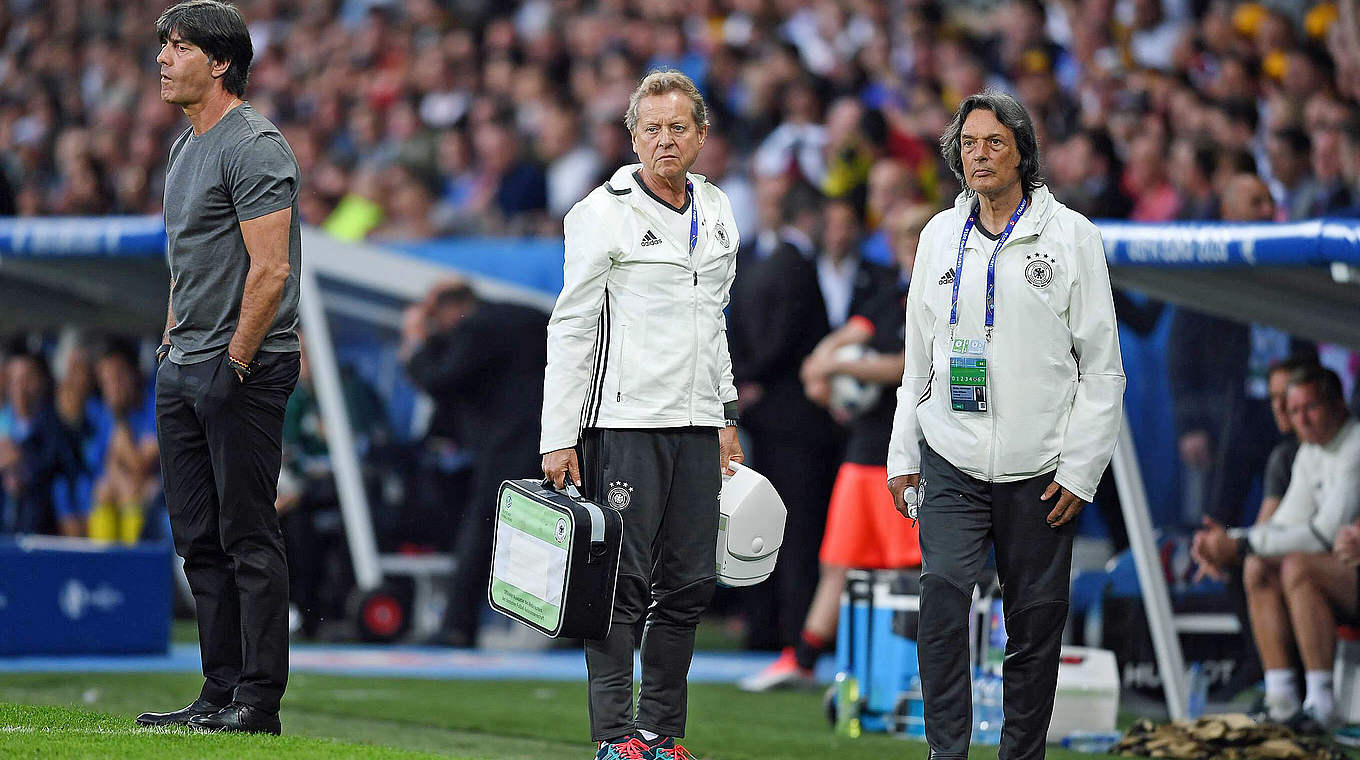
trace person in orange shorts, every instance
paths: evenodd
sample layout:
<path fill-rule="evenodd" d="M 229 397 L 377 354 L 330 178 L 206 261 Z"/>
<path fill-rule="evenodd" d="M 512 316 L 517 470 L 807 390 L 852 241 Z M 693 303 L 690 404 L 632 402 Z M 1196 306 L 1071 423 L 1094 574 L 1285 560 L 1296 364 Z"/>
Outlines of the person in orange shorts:
<path fill-rule="evenodd" d="M 813 669 L 818 658 L 832 648 L 838 620 L 840 597 L 848 568 L 891 569 L 920 566 L 921 556 L 915 526 L 898 513 L 886 484 L 886 458 L 895 407 L 894 389 L 900 384 L 904 360 L 905 293 L 908 276 L 904 274 L 898 285 L 868 300 L 843 326 L 824 338 L 804 362 L 802 376 L 808 397 L 825 406 L 849 431 L 845 456 L 832 491 L 820 557 L 821 575 L 798 642 L 763 670 L 739 681 L 742 690 L 762 692 L 776 687 L 814 685 Z M 922 205 L 896 208 L 887 221 L 890 241 L 902 272 L 911 273 L 918 236 L 933 210 Z M 833 392 L 833 384 L 848 383 L 847 393 Z M 877 399 L 869 387 L 878 386 Z"/>

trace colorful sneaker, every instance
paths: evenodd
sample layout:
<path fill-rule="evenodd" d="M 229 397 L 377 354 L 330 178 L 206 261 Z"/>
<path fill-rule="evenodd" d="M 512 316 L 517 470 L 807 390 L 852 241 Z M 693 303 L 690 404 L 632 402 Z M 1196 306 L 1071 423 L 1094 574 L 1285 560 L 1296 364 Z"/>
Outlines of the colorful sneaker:
<path fill-rule="evenodd" d="M 775 661 L 760 671 L 739 681 L 738 685 L 741 690 L 749 692 L 764 692 L 775 688 L 790 687 L 808 688 L 817 686 L 813 671 L 799 666 L 792 647 L 786 647 Z"/>
<path fill-rule="evenodd" d="M 646 744 L 636 737 L 631 737 L 627 741 L 614 743 L 604 742 L 599 743 L 595 760 L 654 760 L 655 754 Z"/>
<path fill-rule="evenodd" d="M 651 748 L 653 760 L 695 760 L 694 756 L 672 738 L 668 738 L 663 742 Z"/>

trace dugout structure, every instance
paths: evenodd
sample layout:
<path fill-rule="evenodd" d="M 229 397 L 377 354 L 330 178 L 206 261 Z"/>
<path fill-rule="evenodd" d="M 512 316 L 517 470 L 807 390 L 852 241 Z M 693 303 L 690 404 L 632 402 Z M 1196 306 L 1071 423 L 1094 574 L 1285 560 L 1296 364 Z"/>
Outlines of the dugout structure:
<path fill-rule="evenodd" d="M 1147 224 L 1096 220 L 1103 235 L 1113 284 L 1230 319 L 1276 326 L 1298 336 L 1360 350 L 1360 220 L 1328 218 L 1281 224 L 1197 223 Z M 356 578 L 361 590 L 378 590 L 386 573 L 420 574 L 430 568 L 405 567 L 402 558 L 379 556 L 351 429 L 342 401 L 336 350 L 329 325 L 336 316 L 380 323 L 395 332 L 403 305 L 419 299 L 441 278 L 456 274 L 469 279 L 483 297 L 550 308 L 561 285 L 562 244 L 560 240 L 457 239 L 381 247 L 336 240 L 313 228 L 303 228 L 302 322 L 326 430 Z M 168 279 L 163 222 L 159 216 L 136 217 L 0 219 L 0 333 L 78 326 L 157 334 L 163 329 Z M 1148 494 L 1140 461 L 1148 462 L 1148 451 L 1138 452 L 1127 414 L 1112 461 L 1169 711 L 1174 718 L 1186 715 L 1185 665 L 1173 626 L 1168 593 L 1156 551 Z"/>

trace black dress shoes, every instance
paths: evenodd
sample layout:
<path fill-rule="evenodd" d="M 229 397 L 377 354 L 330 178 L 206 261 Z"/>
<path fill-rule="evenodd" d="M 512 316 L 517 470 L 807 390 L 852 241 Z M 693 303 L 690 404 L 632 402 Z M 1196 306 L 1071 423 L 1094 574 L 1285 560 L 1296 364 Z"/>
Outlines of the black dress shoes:
<path fill-rule="evenodd" d="M 237 702 L 233 703 L 210 715 L 199 715 L 189 719 L 187 725 L 194 729 L 213 732 L 221 731 L 251 733 L 263 733 L 277 735 L 281 734 L 281 726 L 278 714 L 266 712 L 259 708 Z"/>
<path fill-rule="evenodd" d="M 149 712 L 143 713 L 136 718 L 136 723 L 141 726 L 149 727 L 162 726 L 186 725 L 191 717 L 210 715 L 222 710 L 222 706 L 210 703 L 200 698 L 188 706 L 174 712 L 160 713 Z"/>

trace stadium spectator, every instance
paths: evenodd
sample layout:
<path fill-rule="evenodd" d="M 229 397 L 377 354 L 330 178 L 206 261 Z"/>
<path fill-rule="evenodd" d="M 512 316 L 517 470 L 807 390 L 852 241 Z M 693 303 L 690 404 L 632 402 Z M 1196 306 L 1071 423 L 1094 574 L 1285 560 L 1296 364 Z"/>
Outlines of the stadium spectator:
<path fill-rule="evenodd" d="M 476 646 L 481 613 L 485 609 L 497 489 L 505 477 L 534 472 L 538 462 L 538 413 L 542 406 L 547 315 L 535 308 L 514 304 L 483 301 L 467 283 L 451 282 L 437 286 L 425 301 L 409 308 L 403 324 L 403 354 L 409 379 L 434 399 L 443 425 L 451 426 L 473 461 L 469 500 L 454 538 L 455 570 L 448 583 L 449 603 L 438 642 L 450 646 Z"/>
<path fill-rule="evenodd" d="M 134 543 L 141 538 L 150 507 L 159 491 L 159 455 L 155 428 L 154 403 L 148 396 L 133 353 L 129 349 L 115 345 L 105 350 L 98 362 L 96 370 L 102 404 L 92 444 L 96 447 L 94 457 L 102 469 L 96 472 L 88 521 L 89 536 L 96 540 Z"/>
<path fill-rule="evenodd" d="M 1109 135 L 1102 129 L 1087 129 L 1077 133 L 1051 151 L 1048 163 L 1055 187 L 1054 191 L 1070 207 L 1089 218 L 1100 219 L 1117 219 L 1127 217 L 1132 209 L 1132 202 L 1119 183 L 1123 168 Z"/>
<path fill-rule="evenodd" d="M 1272 194 L 1288 220 L 1305 219 L 1308 212 L 1307 205 L 1315 191 L 1310 168 L 1311 143 L 1306 132 L 1296 126 L 1285 125 L 1275 130 L 1267 139 L 1266 146 L 1272 180 Z"/>
<path fill-rule="evenodd" d="M 39 355 L 21 352 L 10 356 L 3 365 L 6 404 L 0 411 L 0 495 L 4 509 L 0 514 L 0 533 L 51 534 L 58 532 L 53 506 L 53 484 L 59 477 L 74 478 L 80 472 L 80 464 L 73 440 L 61 422 L 52 399 L 52 379 L 45 360 Z"/>
<path fill-rule="evenodd" d="M 1212 181 L 1216 166 L 1217 156 L 1212 146 L 1204 141 L 1186 137 L 1174 140 L 1170 151 L 1168 175 L 1179 196 L 1179 210 L 1176 217 L 1180 220 L 1195 221 L 1211 220 L 1219 216 L 1218 199 L 1215 194 Z"/>
<path fill-rule="evenodd" d="M 1338 553 L 1331 551 L 1344 526 L 1360 518 L 1360 427 L 1347 413 L 1338 376 L 1329 369 L 1313 368 L 1291 378 L 1286 395 L 1286 410 L 1300 442 L 1288 488 L 1269 520 L 1251 527 L 1227 530 L 1208 517 L 1194 539 L 1192 553 L 1205 572 L 1219 578 L 1240 563 L 1250 606 L 1253 633 L 1265 670 L 1265 705 L 1270 719 L 1313 731 L 1329 728 L 1336 718 L 1332 683 L 1337 621 L 1357 615 L 1357 577 L 1345 542 Z M 1295 647 L 1304 665 L 1306 683 L 1301 704 L 1291 662 Z"/>

